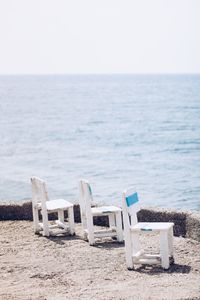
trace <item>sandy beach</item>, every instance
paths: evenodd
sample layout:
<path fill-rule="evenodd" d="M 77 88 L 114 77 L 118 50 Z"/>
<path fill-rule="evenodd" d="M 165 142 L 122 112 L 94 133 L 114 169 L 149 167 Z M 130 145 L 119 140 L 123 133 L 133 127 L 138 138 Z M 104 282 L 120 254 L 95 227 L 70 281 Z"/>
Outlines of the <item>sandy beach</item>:
<path fill-rule="evenodd" d="M 108 239 L 98 243 L 96 246 L 89 246 L 87 242 L 82 239 L 81 225 L 76 223 L 76 236 L 73 237 L 65 236 L 46 238 L 33 233 L 33 223 L 29 221 L 0 221 L 0 299 L 3 300 L 34 300 L 93 299 L 172 299 L 176 300 L 185 299 L 185 300 L 200 299 L 200 243 L 194 240 L 180 237 L 174 237 L 175 263 L 168 271 L 164 271 L 159 267 L 144 267 L 139 266 L 133 271 L 128 271 L 125 264 L 124 245 Z M 149 248 L 156 247 L 157 243 L 157 237 L 153 236 L 149 245 L 149 239 L 145 238 L 144 242 L 144 246 Z"/>

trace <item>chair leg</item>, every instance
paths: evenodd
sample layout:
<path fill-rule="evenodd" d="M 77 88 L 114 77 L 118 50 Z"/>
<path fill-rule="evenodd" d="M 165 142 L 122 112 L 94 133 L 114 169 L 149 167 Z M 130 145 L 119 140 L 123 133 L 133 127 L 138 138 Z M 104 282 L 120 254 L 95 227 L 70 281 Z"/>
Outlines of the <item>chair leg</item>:
<path fill-rule="evenodd" d="M 134 269 L 133 254 L 137 253 L 140 249 L 140 246 L 138 234 L 137 232 L 130 232 L 128 229 L 128 232 L 125 232 L 125 247 L 126 263 L 127 267 L 129 270 L 133 270 Z"/>
<path fill-rule="evenodd" d="M 39 223 L 39 213 L 38 209 L 34 208 L 33 209 L 33 216 L 34 228 L 34 232 L 37 233 L 38 233 L 40 228 Z"/>
<path fill-rule="evenodd" d="M 43 235 L 45 236 L 49 236 L 50 235 L 48 223 L 48 214 L 42 211 L 42 215 L 43 227 Z"/>
<path fill-rule="evenodd" d="M 83 237 L 86 241 L 87 239 L 87 234 L 88 236 L 87 231 L 87 222 L 85 214 L 81 212 L 81 221 L 83 233 Z"/>
<path fill-rule="evenodd" d="M 168 269 L 169 267 L 169 252 L 168 235 L 168 231 L 161 231 L 160 234 L 160 245 L 161 261 L 162 266 L 164 269 Z"/>
<path fill-rule="evenodd" d="M 74 222 L 74 214 L 73 207 L 70 207 L 68 210 L 69 227 L 70 233 L 72 235 L 76 234 L 75 233 Z"/>
<path fill-rule="evenodd" d="M 91 218 L 87 218 L 87 224 L 88 240 L 90 245 L 94 245 L 95 243 L 94 227 L 93 222 L 93 217 Z"/>
<path fill-rule="evenodd" d="M 115 214 L 116 218 L 116 227 L 117 235 L 117 239 L 119 242 L 123 242 L 123 236 L 122 225 L 122 221 L 121 212 L 118 212 Z"/>
<path fill-rule="evenodd" d="M 87 223 L 85 214 L 81 214 L 81 220 L 83 231 L 87 229 Z"/>
<path fill-rule="evenodd" d="M 171 227 L 168 232 L 168 240 L 169 250 L 169 254 L 170 258 L 174 259 L 173 258 L 173 227 Z"/>
<path fill-rule="evenodd" d="M 114 226 L 115 228 L 115 217 L 113 213 L 108 215 L 109 223 L 109 227 L 111 230 Z"/>
<path fill-rule="evenodd" d="M 133 232 L 131 233 L 132 235 L 132 255 L 136 254 L 136 252 L 137 254 L 139 250 L 140 252 L 141 248 L 139 238 L 138 232 Z"/>
<path fill-rule="evenodd" d="M 64 211 L 62 210 L 58 210 L 58 220 L 62 223 L 64 223 Z"/>
<path fill-rule="evenodd" d="M 132 256 L 131 240 L 130 234 L 129 233 L 127 237 L 127 233 L 125 236 L 125 250 L 126 264 L 128 269 L 130 270 L 134 269 L 133 261 Z"/>
<path fill-rule="evenodd" d="M 93 246 L 94 244 L 95 246 L 95 242 L 94 233 L 93 232 L 89 232 L 88 230 L 88 237 L 89 245 Z"/>
<path fill-rule="evenodd" d="M 125 253 L 126 257 L 126 261 L 127 269 L 130 270 L 134 270 L 134 266 L 133 261 L 131 254 L 127 253 L 128 251 L 126 248 Z"/>

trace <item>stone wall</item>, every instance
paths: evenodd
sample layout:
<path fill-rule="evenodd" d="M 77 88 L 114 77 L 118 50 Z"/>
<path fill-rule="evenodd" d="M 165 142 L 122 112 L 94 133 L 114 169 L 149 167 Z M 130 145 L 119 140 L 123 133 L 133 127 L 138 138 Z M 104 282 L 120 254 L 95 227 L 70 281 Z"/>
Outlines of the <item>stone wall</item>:
<path fill-rule="evenodd" d="M 179 236 L 191 238 L 196 240 L 200 242 L 200 212 L 194 212 L 188 211 L 188 212 L 172 210 L 168 209 L 152 208 L 143 208 L 138 214 L 138 218 L 140 222 L 174 222 L 174 235 Z M 32 204 L 30 200 L 25 201 L 14 202 L 10 201 L 2 202 L 0 204 L 0 220 L 32 220 Z M 96 225 L 108 226 L 108 221 L 107 217 L 96 217 L 94 221 Z M 75 222 L 79 223 L 81 221 L 80 216 L 80 209 L 78 204 L 75 204 L 74 208 L 74 212 Z M 51 218 L 52 219 L 56 216 L 52 214 Z"/>
<path fill-rule="evenodd" d="M 32 202 L 29 200 L 25 200 L 23 201 L 10 201 L 0 202 L 0 221 L 5 220 L 28 220 L 32 221 L 33 220 L 32 213 Z M 80 210 L 79 205 L 75 205 L 74 208 L 74 214 L 75 220 L 77 223 L 81 222 L 80 215 Z M 56 215 L 52 214 L 50 215 L 50 219 L 54 219 Z"/>

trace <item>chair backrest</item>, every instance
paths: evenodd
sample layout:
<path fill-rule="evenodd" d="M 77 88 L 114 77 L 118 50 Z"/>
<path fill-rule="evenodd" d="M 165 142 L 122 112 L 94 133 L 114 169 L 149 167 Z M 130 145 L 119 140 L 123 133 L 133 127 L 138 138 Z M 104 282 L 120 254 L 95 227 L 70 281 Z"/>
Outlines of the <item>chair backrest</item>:
<path fill-rule="evenodd" d="M 140 209 L 139 202 L 139 200 L 137 192 L 135 192 L 135 189 L 131 188 L 123 192 L 122 201 L 123 207 L 124 217 L 128 222 L 130 226 L 130 217 L 131 219 L 131 225 L 133 225 L 137 223 L 138 221 L 137 217 L 137 213 Z"/>
<path fill-rule="evenodd" d="M 49 200 L 46 186 L 45 182 L 41 179 L 37 177 L 33 177 L 31 178 L 32 188 L 32 199 L 33 205 L 41 204 L 42 208 L 45 208 L 46 206 L 45 202 Z"/>
<path fill-rule="evenodd" d="M 81 179 L 79 182 L 79 202 L 81 210 L 81 214 L 82 222 L 84 227 L 86 226 L 86 222 L 85 218 L 89 219 L 92 223 L 92 218 L 91 205 L 93 201 L 92 191 L 89 183 L 87 180 Z"/>
<path fill-rule="evenodd" d="M 92 191 L 89 182 L 87 180 L 81 179 L 79 182 L 79 196 L 81 208 L 83 209 L 83 212 L 86 208 L 87 207 L 91 207 L 93 200 Z"/>

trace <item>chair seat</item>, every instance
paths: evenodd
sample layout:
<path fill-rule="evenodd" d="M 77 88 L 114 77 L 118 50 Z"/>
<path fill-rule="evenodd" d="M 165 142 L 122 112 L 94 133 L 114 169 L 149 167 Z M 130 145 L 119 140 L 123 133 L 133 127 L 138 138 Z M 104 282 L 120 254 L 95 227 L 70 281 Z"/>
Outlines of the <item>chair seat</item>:
<path fill-rule="evenodd" d="M 107 214 L 120 212 L 122 211 L 119 207 L 111 206 L 103 206 L 99 207 L 95 207 L 91 208 L 93 216 L 96 216 L 104 214 L 107 215 Z"/>
<path fill-rule="evenodd" d="M 73 204 L 67 201 L 68 200 L 60 199 L 54 199 L 56 200 L 52 200 L 46 201 L 46 206 L 48 211 L 55 211 L 61 209 L 61 210 L 66 209 L 70 208 L 68 207 L 73 207 Z M 38 208 L 41 208 L 41 204 L 38 204 Z"/>
<path fill-rule="evenodd" d="M 138 222 L 138 223 L 132 226 L 131 227 L 131 231 L 166 231 L 173 227 L 174 223 L 166 222 L 154 222 L 150 223 L 144 222 Z"/>

